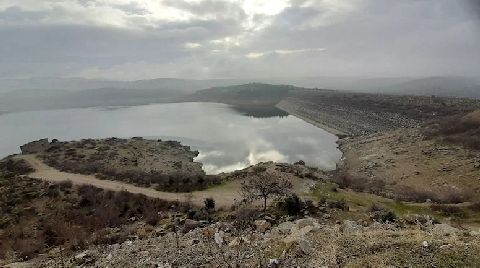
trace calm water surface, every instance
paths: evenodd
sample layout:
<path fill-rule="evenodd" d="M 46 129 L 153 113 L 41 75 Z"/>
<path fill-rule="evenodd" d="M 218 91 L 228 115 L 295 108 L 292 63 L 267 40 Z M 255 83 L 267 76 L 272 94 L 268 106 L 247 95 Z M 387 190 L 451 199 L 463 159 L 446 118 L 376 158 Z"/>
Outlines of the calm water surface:
<path fill-rule="evenodd" d="M 19 146 L 27 142 L 43 138 L 56 138 L 60 140 L 76 140 L 84 138 L 127 137 L 139 136 L 178 140 L 201 153 L 195 160 L 203 163 L 204 170 L 210 174 L 235 170 L 263 161 L 271 161 L 292 163 L 301 159 L 309 165 L 332 170 L 341 156 L 336 144 L 337 137 L 327 132 L 290 115 L 257 118 L 241 114 L 227 105 L 212 103 L 182 103 L 180 104 L 161 104 L 116 108 L 91 108 L 24 112 L 0 115 L 0 157 L 19 152 Z"/>

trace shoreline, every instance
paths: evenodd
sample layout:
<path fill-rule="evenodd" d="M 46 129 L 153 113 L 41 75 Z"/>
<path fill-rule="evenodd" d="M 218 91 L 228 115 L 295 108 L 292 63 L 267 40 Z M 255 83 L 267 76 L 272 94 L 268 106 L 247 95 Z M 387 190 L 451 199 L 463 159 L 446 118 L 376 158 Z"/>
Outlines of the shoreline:
<path fill-rule="evenodd" d="M 284 111 L 291 115 L 292 115 L 316 127 L 324 130 L 336 136 L 340 139 L 341 139 L 346 136 L 348 136 L 348 134 L 342 131 L 329 126 L 309 118 L 301 115 L 294 110 L 287 107 L 278 103 L 278 104 L 274 106 Z"/>

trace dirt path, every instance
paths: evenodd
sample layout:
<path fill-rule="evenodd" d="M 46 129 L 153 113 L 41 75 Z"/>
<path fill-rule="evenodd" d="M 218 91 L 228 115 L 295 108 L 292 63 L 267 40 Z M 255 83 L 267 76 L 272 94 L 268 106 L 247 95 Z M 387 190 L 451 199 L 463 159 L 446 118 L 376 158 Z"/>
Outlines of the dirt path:
<path fill-rule="evenodd" d="M 120 191 L 124 190 L 133 193 L 143 194 L 149 197 L 162 199 L 172 201 L 185 201 L 187 198 L 187 194 L 181 193 L 162 192 L 151 188 L 138 187 L 133 185 L 117 181 L 105 180 L 101 180 L 93 176 L 63 172 L 46 165 L 34 155 L 20 155 L 16 157 L 18 158 L 26 160 L 36 171 L 28 175 L 31 177 L 53 182 L 59 182 L 69 180 L 74 184 L 79 185 L 92 185 L 99 188 L 115 191 Z M 217 207 L 230 207 L 234 202 L 240 198 L 239 190 L 240 188 L 240 182 L 237 181 L 233 181 L 211 189 L 200 191 L 196 191 L 192 193 L 192 202 L 198 205 L 202 205 L 205 198 L 211 197 L 215 199 Z"/>

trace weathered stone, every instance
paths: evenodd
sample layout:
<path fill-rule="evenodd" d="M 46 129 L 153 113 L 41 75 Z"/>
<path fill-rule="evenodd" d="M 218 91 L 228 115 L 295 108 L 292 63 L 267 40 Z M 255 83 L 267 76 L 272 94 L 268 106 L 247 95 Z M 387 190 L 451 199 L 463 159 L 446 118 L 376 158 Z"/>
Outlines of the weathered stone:
<path fill-rule="evenodd" d="M 74 257 L 76 261 L 82 260 L 87 257 L 89 252 L 88 251 L 84 251 L 84 252 L 78 254 Z"/>
<path fill-rule="evenodd" d="M 276 230 L 281 234 L 290 234 L 290 233 L 292 229 L 295 225 L 294 223 L 290 221 L 285 221 L 287 222 L 283 222 L 276 227 L 275 230 Z"/>
<path fill-rule="evenodd" d="M 237 237 L 236 237 L 227 245 L 230 247 L 235 247 L 240 245 L 241 241 L 241 239 Z"/>
<path fill-rule="evenodd" d="M 271 224 L 268 221 L 264 220 L 256 220 L 254 224 L 255 226 L 257 231 L 261 232 L 265 232 L 269 229 L 271 228 Z"/>
<path fill-rule="evenodd" d="M 224 244 L 224 238 L 223 240 L 224 235 L 223 231 L 219 231 L 221 232 L 216 232 L 214 236 L 214 239 L 217 245 L 220 246 Z"/>
<path fill-rule="evenodd" d="M 304 239 L 299 239 L 301 240 L 296 241 L 296 243 L 302 252 L 307 255 L 312 253 L 312 248 L 308 242 Z"/>
<path fill-rule="evenodd" d="M 46 150 L 50 148 L 50 144 L 48 140 L 49 139 L 39 139 L 41 140 L 33 141 L 21 146 L 20 147 L 22 154 L 35 154 L 46 151 Z"/>
<path fill-rule="evenodd" d="M 353 221 L 347 220 L 345 220 L 342 226 L 342 231 L 345 233 L 353 233 L 358 231 L 362 229 L 364 227 L 360 225 Z"/>
<path fill-rule="evenodd" d="M 447 224 L 437 224 L 433 225 L 428 228 L 429 232 L 435 235 L 454 235 L 459 233 L 460 231 L 460 230 Z"/>

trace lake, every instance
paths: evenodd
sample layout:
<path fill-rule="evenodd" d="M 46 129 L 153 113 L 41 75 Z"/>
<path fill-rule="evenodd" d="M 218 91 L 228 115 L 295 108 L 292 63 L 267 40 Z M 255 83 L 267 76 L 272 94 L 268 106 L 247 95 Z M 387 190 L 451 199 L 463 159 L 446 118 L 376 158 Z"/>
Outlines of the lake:
<path fill-rule="evenodd" d="M 227 105 L 215 103 L 172 103 L 127 107 L 70 109 L 20 112 L 0 115 L 0 157 L 19 152 L 19 146 L 27 142 L 44 138 L 64 140 L 77 140 L 85 138 L 130 137 L 141 136 L 147 138 L 160 138 L 166 140 L 177 140 L 200 152 L 195 161 L 201 162 L 208 175 L 240 169 L 259 162 L 270 161 L 292 163 L 302 159 L 309 165 L 328 170 L 334 169 L 341 156 L 336 143 L 337 137 L 298 118 L 282 113 L 276 114 L 262 112 L 263 116 L 242 112 Z"/>

